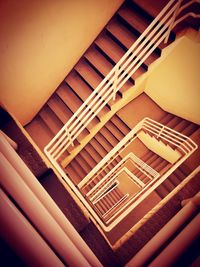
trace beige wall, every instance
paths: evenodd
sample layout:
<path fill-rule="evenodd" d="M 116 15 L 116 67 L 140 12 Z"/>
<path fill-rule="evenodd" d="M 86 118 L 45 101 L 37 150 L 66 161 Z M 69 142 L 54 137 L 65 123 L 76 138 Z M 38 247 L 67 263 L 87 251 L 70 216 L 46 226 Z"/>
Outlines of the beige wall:
<path fill-rule="evenodd" d="M 200 51 L 200 43 L 189 38 L 185 36 L 178 40 L 172 50 L 168 52 L 168 56 L 164 60 L 158 64 L 155 64 L 155 68 L 152 68 L 151 74 L 147 80 L 145 92 L 159 105 L 165 110 L 181 117 L 189 120 L 199 124 L 200 122 Z"/>
<path fill-rule="evenodd" d="M 13 113 L 22 124 L 25 124 L 31 120 L 59 84 L 64 78 L 98 34 L 123 1 L 124 0 L 29 0 L 7 0 L 5 1 L 0 1 L 0 102 L 7 108 L 9 112 Z"/>

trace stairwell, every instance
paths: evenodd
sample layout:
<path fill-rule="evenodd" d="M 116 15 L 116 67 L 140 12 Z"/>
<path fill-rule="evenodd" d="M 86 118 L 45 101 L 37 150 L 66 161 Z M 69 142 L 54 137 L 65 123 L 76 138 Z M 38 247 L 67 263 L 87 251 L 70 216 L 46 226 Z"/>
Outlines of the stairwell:
<path fill-rule="evenodd" d="M 147 11 L 148 8 L 143 9 L 137 1 L 126 1 L 111 20 L 108 23 L 104 29 L 96 39 L 89 49 L 85 53 L 72 70 L 32 121 L 26 127 L 26 129 L 42 150 L 69 119 L 99 84 L 103 79 L 126 52 L 132 44 L 141 34 L 154 18 L 154 15 L 159 12 L 166 1 L 161 4 L 163 5 L 154 7 L 156 10 L 155 14 L 151 14 L 151 12 Z M 121 99 L 124 92 L 133 87 L 136 79 L 148 70 L 148 66 L 160 56 L 163 45 L 161 45 L 150 55 L 142 65 L 126 83 L 118 93 L 115 101 L 111 100 L 93 120 L 77 139 L 75 147 L 79 145 L 86 135 L 90 133 L 92 128 L 96 126 L 100 122 L 102 117 L 111 110 L 113 104 Z M 171 39 L 172 41 L 174 37 L 173 33 Z M 38 132 L 40 133 L 40 137 L 38 137 Z"/>
<path fill-rule="evenodd" d="M 63 82 L 59 85 L 55 92 L 32 121 L 25 128 L 36 143 L 42 150 L 77 110 L 130 47 L 131 45 L 140 35 L 158 13 L 167 1 L 159 1 L 159 3 L 154 9 L 149 1 L 136 1 L 126 1 L 106 26 L 105 28 L 67 76 Z M 105 115 L 112 111 L 113 104 L 123 100 L 123 94 L 133 87 L 137 78 L 148 70 L 148 66 L 156 60 L 161 54 L 164 45 L 160 45 L 154 52 L 142 65 L 126 83 L 118 93 L 115 101 L 111 100 L 89 124 L 83 132 L 79 135 L 74 143 L 74 147 L 70 146 L 60 160 L 60 162 L 66 174 L 76 187 L 83 179 L 119 142 L 136 125 L 138 121 L 150 114 L 150 117 L 171 128 L 191 138 L 199 131 L 199 126 L 193 123 L 173 115 L 162 110 L 145 95 L 144 93 L 130 103 L 137 106 L 138 99 L 143 99 L 147 100 L 143 105 L 150 105 L 154 106 L 153 111 L 144 108 L 138 111 L 139 115 L 134 115 L 126 105 L 123 109 L 112 116 L 110 120 L 106 122 L 96 134 L 93 134 L 93 130 L 103 119 Z M 159 186 L 153 192 L 155 199 L 148 207 L 147 201 L 139 206 L 141 210 L 144 208 L 144 213 L 137 215 L 134 222 L 135 224 L 162 199 L 164 199 L 171 192 L 191 173 L 192 169 L 186 164 L 182 164 Z M 168 162 L 153 152 L 145 150 L 141 152 L 141 159 L 158 172 L 164 172 L 169 166 Z M 102 215 L 109 211 L 113 204 L 119 201 L 123 196 L 121 192 L 116 189 L 96 203 L 98 212 Z M 134 235 L 130 240 L 116 251 L 117 259 L 120 259 L 119 267 L 127 261 L 132 253 L 133 249 L 128 249 L 125 254 L 124 249 L 134 243 Z M 85 238 L 93 241 L 89 244 L 91 247 L 95 244 L 95 250 L 98 246 L 91 235 L 98 230 L 90 223 L 86 224 L 80 231 Z M 119 155 L 104 171 L 99 178 L 100 179 L 105 175 L 122 159 Z M 145 183 L 149 178 L 135 168 L 132 173 Z M 100 180 L 97 180 L 82 189 L 83 196 Z M 111 239 L 108 234 L 106 238 L 112 245 L 120 239 Z M 84 147 L 80 147 L 87 136 L 91 136 Z M 81 148 L 80 151 L 73 157 L 74 149 Z M 112 266 L 110 262 L 106 259 L 106 266 Z M 171 33 L 171 42 L 175 37 L 173 33 Z M 122 234 L 130 229 L 130 224 Z M 113 260 L 117 266 L 116 255 Z M 142 241 L 138 248 L 147 241 Z M 101 250 L 100 257 L 104 257 Z M 102 236 L 96 239 L 101 241 Z M 141 233 L 135 235 L 141 237 Z M 99 232 L 94 235 L 98 236 Z M 126 113 L 126 117 L 122 114 Z"/>

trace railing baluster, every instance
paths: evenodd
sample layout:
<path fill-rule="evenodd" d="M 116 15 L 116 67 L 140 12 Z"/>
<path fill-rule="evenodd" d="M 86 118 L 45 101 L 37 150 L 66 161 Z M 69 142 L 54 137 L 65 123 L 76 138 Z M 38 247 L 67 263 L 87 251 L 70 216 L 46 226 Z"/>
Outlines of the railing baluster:
<path fill-rule="evenodd" d="M 74 141 L 100 111 L 111 99 L 116 100 L 116 94 L 141 65 L 149 56 L 153 51 L 163 40 L 167 42 L 169 35 L 175 24 L 177 15 L 184 9 L 188 7 L 190 4 L 196 2 L 193 0 L 189 2 L 191 3 L 182 5 L 183 0 L 170 0 L 164 8 L 146 29 L 143 33 L 130 48 L 97 87 L 63 127 L 44 149 L 45 152 L 52 162 L 57 161 L 61 155 L 65 152 L 70 145 L 74 146 Z M 65 160 L 63 160 L 62 166 L 65 166 Z M 158 136 L 164 133 L 161 131 Z"/>
<path fill-rule="evenodd" d="M 174 12 L 172 17 L 170 26 L 169 26 L 167 31 L 165 40 L 164 41 L 165 45 L 167 43 L 170 35 L 170 33 L 172 29 L 177 15 L 178 15 L 182 0 L 178 0 L 178 4 Z"/>
<path fill-rule="evenodd" d="M 73 139 L 69 130 L 67 126 L 66 129 L 67 135 L 70 143 L 74 148 L 74 144 Z"/>
<path fill-rule="evenodd" d="M 121 67 L 117 66 L 116 67 L 114 75 L 113 90 L 113 99 L 115 102 L 117 91 L 117 87 L 119 74 L 120 68 Z"/>

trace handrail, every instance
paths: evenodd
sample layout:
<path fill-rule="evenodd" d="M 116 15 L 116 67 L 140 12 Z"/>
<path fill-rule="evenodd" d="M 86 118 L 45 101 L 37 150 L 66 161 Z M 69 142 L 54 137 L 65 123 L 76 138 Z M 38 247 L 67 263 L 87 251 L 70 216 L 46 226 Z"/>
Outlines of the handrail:
<path fill-rule="evenodd" d="M 192 152 L 197 149 L 197 146 L 195 142 L 188 137 L 166 126 L 147 117 L 146 117 L 133 128 L 115 147 L 107 154 L 103 160 L 99 162 L 87 176 L 77 185 L 79 189 L 83 188 L 86 184 L 87 183 L 95 178 L 98 173 L 99 175 L 99 170 L 103 170 L 108 164 L 106 163 L 111 161 L 125 149 L 130 142 L 130 140 L 135 140 L 133 139 L 137 138 L 137 133 L 143 129 L 153 133 L 156 136 L 160 135 L 159 136 L 159 138 L 165 140 L 170 144 L 175 146 L 176 148 L 181 150 L 183 155 L 188 155 Z M 187 143 L 188 148 L 186 149 L 182 149 L 183 142 Z M 162 134 L 159 135 L 159 129 L 162 133 L 165 132 L 165 133 L 164 137 Z M 117 169 L 118 163 L 113 169 L 114 172 Z M 149 128 L 147 130 L 146 125 L 149 124 Z M 127 159 L 126 158 L 126 157 L 121 161 L 121 162 Z M 155 132 L 154 127 L 156 127 L 156 131 Z M 93 187 L 96 188 L 96 185 Z M 167 137 L 166 139 L 166 135 L 168 135 Z M 91 191 L 92 193 L 92 188 Z"/>
<path fill-rule="evenodd" d="M 102 81 L 93 92 L 80 107 L 69 120 L 49 143 L 45 148 L 44 151 L 51 161 L 57 161 L 70 145 L 74 145 L 74 141 L 79 135 L 99 112 L 113 97 L 114 100 L 116 94 L 133 74 L 137 70 L 156 48 L 167 36 L 167 30 L 173 22 L 173 16 L 178 7 L 179 3 L 175 0 L 168 1 L 168 3 L 142 34 L 124 55 L 114 67 Z M 61 165 L 65 166 L 65 162 Z"/>
<path fill-rule="evenodd" d="M 120 167 L 122 167 L 128 160 L 132 160 L 133 164 L 139 169 L 137 165 L 135 164 L 138 164 L 143 169 L 141 170 L 144 174 L 145 169 L 148 173 L 148 174 L 145 173 L 150 179 L 151 180 L 160 176 L 160 174 L 149 166 L 135 155 L 133 154 L 135 153 L 131 152 L 120 161 L 112 170 L 94 186 L 86 195 L 86 196 L 90 198 L 91 201 L 97 197 L 97 198 L 99 197 L 98 192 L 91 196 L 90 196 L 94 191 L 98 189 L 98 187 L 102 185 L 107 179 L 108 178 L 110 178 L 110 180 L 106 182 L 110 184 L 114 183 L 115 177 L 112 176 L 114 175 L 120 171 Z M 104 191 L 106 187 L 106 184 L 99 189 L 99 191 L 100 193 Z M 140 181 L 140 185 L 142 186 L 146 185 L 144 183 Z M 148 176 L 149 173 L 152 176 Z"/>
<path fill-rule="evenodd" d="M 190 12 L 186 14 L 181 17 L 174 22 L 173 28 L 182 21 L 186 19 L 187 17 L 200 18 L 200 15 L 198 15 L 193 12 Z"/>

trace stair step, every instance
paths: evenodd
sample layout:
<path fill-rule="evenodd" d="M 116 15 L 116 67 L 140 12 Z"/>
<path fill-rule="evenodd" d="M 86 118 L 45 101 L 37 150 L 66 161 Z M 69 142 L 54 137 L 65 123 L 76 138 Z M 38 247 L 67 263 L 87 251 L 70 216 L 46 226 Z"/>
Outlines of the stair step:
<path fill-rule="evenodd" d="M 188 126 L 188 122 L 185 120 L 181 120 L 173 129 L 178 132 L 182 133 L 184 129 Z"/>
<path fill-rule="evenodd" d="M 83 155 L 85 155 L 83 149 L 77 156 L 76 154 L 76 159 L 78 163 L 87 174 L 91 171 L 91 167 L 89 163 L 88 162 L 88 157 L 84 157 Z"/>
<path fill-rule="evenodd" d="M 73 90 L 82 100 L 83 102 L 92 94 L 93 90 L 88 84 L 84 82 L 84 80 L 80 77 L 76 71 L 72 71 L 66 78 L 65 80 L 67 83 Z M 110 108 L 107 106 L 106 106 L 98 113 L 99 117 L 101 117 L 105 115 L 106 113 L 110 111 Z"/>
<path fill-rule="evenodd" d="M 172 184 L 173 182 L 174 186 L 177 186 L 179 183 L 180 185 L 181 179 L 179 179 L 177 175 L 174 173 L 172 173 L 168 178 L 171 182 Z"/>
<path fill-rule="evenodd" d="M 102 216 L 105 212 L 105 208 L 103 207 L 102 206 L 98 201 L 95 205 L 97 209 L 97 211 L 98 209 L 100 213 Z"/>
<path fill-rule="evenodd" d="M 82 104 L 83 102 L 81 100 L 74 92 L 66 83 L 64 83 L 60 85 L 56 92 L 57 94 L 63 101 L 70 110 L 74 113 L 75 113 Z"/>
<path fill-rule="evenodd" d="M 120 119 L 120 117 L 115 114 L 111 119 L 110 119 L 115 126 L 124 134 L 124 136 L 128 134 L 129 133 L 131 129 Z"/>
<path fill-rule="evenodd" d="M 102 53 L 101 53 L 94 47 L 90 49 L 84 54 L 84 57 L 101 73 L 104 77 L 111 71 L 114 66 L 113 64 L 106 59 L 106 57 L 104 57 Z"/>
<path fill-rule="evenodd" d="M 132 0 L 132 2 L 136 4 L 147 13 L 153 18 L 155 18 L 166 5 L 168 2 L 168 0 L 161 0 L 154 2 L 151 1 L 153 0 Z"/>
<path fill-rule="evenodd" d="M 134 30 L 138 31 L 141 35 L 143 33 L 150 23 L 150 21 L 145 20 L 142 16 L 132 9 L 126 6 L 123 7 L 118 10 L 118 15 L 123 18 L 126 22 L 132 26 Z"/>
<path fill-rule="evenodd" d="M 55 94 L 48 100 L 47 104 L 51 109 L 57 116 L 62 122 L 64 125 L 73 115 L 73 113 L 71 111 L 64 103 L 57 94 Z"/>
<path fill-rule="evenodd" d="M 161 173 L 163 169 L 167 166 L 168 166 L 169 163 L 165 160 L 163 158 L 162 160 L 156 167 L 156 171 L 160 173 Z"/>
<path fill-rule="evenodd" d="M 168 191 L 170 193 L 175 187 L 171 181 L 167 178 L 162 184 L 163 184 Z"/>
<path fill-rule="evenodd" d="M 191 169 L 185 164 L 183 163 L 176 169 L 179 170 L 186 176 L 187 176 L 191 173 Z"/>
<path fill-rule="evenodd" d="M 159 168 L 159 163 L 160 165 L 163 161 L 163 159 L 162 158 L 158 156 L 156 159 L 149 164 L 148 165 L 152 168 L 157 171 L 157 168 Z"/>
<path fill-rule="evenodd" d="M 157 154 L 156 154 L 150 150 L 147 150 L 149 151 L 145 153 L 141 158 L 142 160 L 148 164 L 148 160 L 149 161 L 154 157 L 158 158 L 157 157 Z"/>
<path fill-rule="evenodd" d="M 101 144 L 102 144 L 102 145 L 107 152 L 108 152 L 113 148 L 109 141 L 103 136 L 101 132 L 98 132 L 95 137 L 96 140 Z"/>
<path fill-rule="evenodd" d="M 90 169 L 90 171 L 96 166 L 96 162 L 93 157 L 94 156 L 89 153 L 87 148 L 85 147 L 80 153 L 81 155 L 87 163 L 89 165 Z"/>
<path fill-rule="evenodd" d="M 61 128 L 62 128 L 63 124 L 60 120 L 50 108 L 46 105 L 45 105 L 39 113 L 39 115 L 44 122 L 49 128 L 53 133 L 55 136 Z"/>
<path fill-rule="evenodd" d="M 102 147 L 102 143 L 101 145 L 95 138 L 92 138 L 90 142 L 91 146 L 92 145 L 102 158 L 105 156 L 106 156 L 107 152 L 103 146 Z"/>
<path fill-rule="evenodd" d="M 187 175 L 183 173 L 180 167 L 180 166 L 174 171 L 174 175 L 180 180 L 178 181 L 183 181 L 187 176 Z"/>
<path fill-rule="evenodd" d="M 105 197 L 102 198 L 98 201 L 100 204 L 102 208 L 103 206 L 105 213 L 108 209 L 109 211 L 109 205 L 105 199 Z"/>
<path fill-rule="evenodd" d="M 176 116 L 173 116 L 171 120 L 167 123 L 165 125 L 170 128 L 174 129 L 176 125 L 177 125 L 181 122 L 181 118 Z"/>
<path fill-rule="evenodd" d="M 102 158 L 95 149 L 89 142 L 85 147 L 85 149 L 88 153 L 88 155 L 89 153 L 94 160 L 95 160 L 96 164 L 101 161 Z"/>
<path fill-rule="evenodd" d="M 115 200 L 114 202 L 111 196 L 109 195 L 111 194 L 107 194 L 105 198 L 105 201 L 109 204 L 109 208 L 110 208 L 115 204 Z"/>
<path fill-rule="evenodd" d="M 106 138 L 109 143 L 111 144 L 112 148 L 117 145 L 119 140 L 105 127 L 103 127 L 100 131 L 102 135 Z"/>
<path fill-rule="evenodd" d="M 130 48 L 137 39 L 139 37 L 135 34 L 134 34 L 124 26 L 121 29 L 119 22 L 112 22 L 108 24 L 107 28 L 111 33 L 120 43 L 126 51 Z M 153 52 L 146 60 L 145 58 L 144 64 L 147 66 L 151 64 L 152 62 L 156 60 L 161 53 L 159 49 L 154 50 L 158 53 Z M 143 67 L 140 68 L 138 73 L 139 75 L 143 74 L 146 70 L 145 65 L 143 69 Z M 125 29 L 127 30 L 122 30 Z M 138 77 L 137 75 L 136 77 Z"/>
<path fill-rule="evenodd" d="M 106 123 L 106 127 L 110 132 L 114 134 L 116 138 L 120 141 L 122 138 L 123 140 L 124 134 L 114 125 L 116 124 L 113 124 L 111 120 Z"/>
<path fill-rule="evenodd" d="M 95 40 L 95 44 L 108 56 L 110 60 L 111 60 L 116 64 L 121 58 L 125 53 L 125 51 L 116 43 L 106 34 L 104 33 Z"/>
<path fill-rule="evenodd" d="M 70 163 L 69 166 L 70 164 L 72 168 L 78 173 L 82 180 L 87 174 L 88 173 L 84 170 L 76 159 L 75 157 Z"/>
<path fill-rule="evenodd" d="M 182 130 L 182 132 L 181 133 L 189 137 L 198 129 L 198 125 L 191 123 L 186 127 L 184 128 L 186 129 Z"/>
<path fill-rule="evenodd" d="M 75 69 L 88 84 L 95 90 L 97 87 L 101 82 L 103 78 L 89 65 L 85 59 L 83 59 L 79 61 L 79 62 L 75 67 Z"/>
<path fill-rule="evenodd" d="M 168 113 L 164 115 L 159 121 L 159 123 L 160 123 L 166 126 L 169 121 L 171 121 L 174 115 L 170 114 L 172 113 Z"/>
<path fill-rule="evenodd" d="M 67 84 L 60 86 L 56 92 L 59 96 L 70 109 L 74 114 L 82 104 L 83 102 L 81 100 L 73 91 Z M 99 123 L 99 120 L 96 116 L 88 125 L 87 127 L 89 130 L 96 126 L 97 123 Z"/>
<path fill-rule="evenodd" d="M 104 57 L 102 53 L 100 53 L 98 49 L 93 48 L 93 49 L 88 50 L 85 55 L 85 56 L 98 71 L 105 77 L 111 71 L 114 66 L 114 65 L 109 62 L 106 58 L 107 57 Z M 129 80 L 123 85 L 123 89 L 124 91 L 130 88 L 134 84 L 132 81 L 132 84 Z"/>
<path fill-rule="evenodd" d="M 161 198 L 165 198 L 168 194 L 169 193 L 167 189 L 166 189 L 162 184 L 158 186 L 155 190 L 157 193 Z"/>
<path fill-rule="evenodd" d="M 76 185 L 81 182 L 82 178 L 71 165 L 68 165 L 65 169 L 65 173 L 69 176 L 70 180 Z"/>

